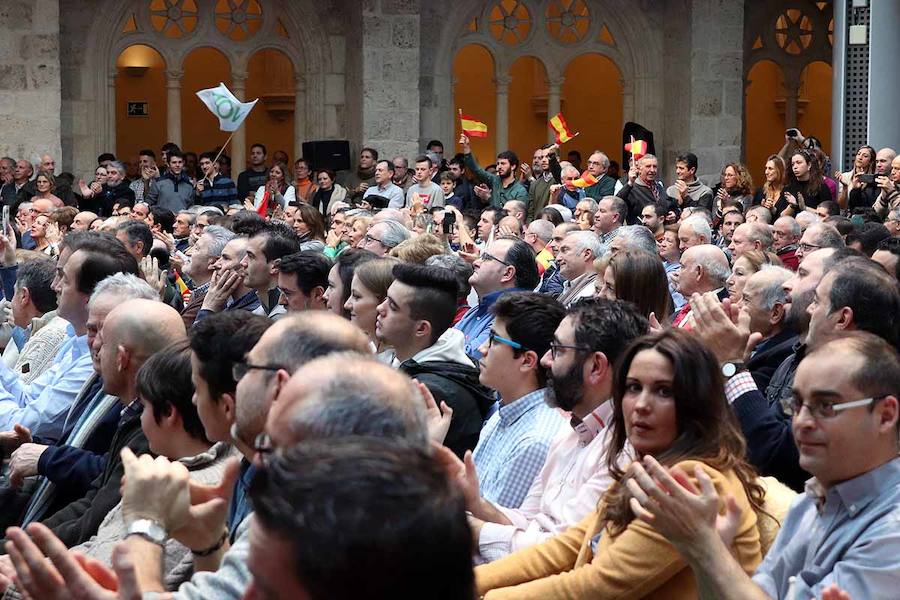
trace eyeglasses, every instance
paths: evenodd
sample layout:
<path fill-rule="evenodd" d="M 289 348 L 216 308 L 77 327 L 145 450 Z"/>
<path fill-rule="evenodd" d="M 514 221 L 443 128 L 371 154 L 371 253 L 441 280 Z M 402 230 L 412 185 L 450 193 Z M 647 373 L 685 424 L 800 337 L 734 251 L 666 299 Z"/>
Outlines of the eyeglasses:
<path fill-rule="evenodd" d="M 278 286 L 279 291 L 286 299 L 290 299 L 294 292 L 285 288 Z"/>
<path fill-rule="evenodd" d="M 381 244 L 386 247 L 388 247 L 384 243 L 383 241 L 368 234 L 366 234 L 364 239 L 367 244 L 373 241 L 377 242 Z"/>
<path fill-rule="evenodd" d="M 253 450 L 262 455 L 270 455 L 276 450 L 269 434 L 265 432 L 261 432 L 256 437 L 253 444 Z"/>
<path fill-rule="evenodd" d="M 789 405 L 794 416 L 798 417 L 804 406 L 807 408 L 812 416 L 817 419 L 829 419 L 834 417 L 839 413 L 843 411 L 872 404 L 885 398 L 887 395 L 857 400 L 833 403 L 808 403 L 795 396 L 789 400 Z"/>
<path fill-rule="evenodd" d="M 561 344 L 553 342 L 550 346 L 551 355 L 554 360 L 557 359 L 562 350 L 569 349 L 579 351 L 577 350 L 584 351 L 591 349 L 585 345 L 569 345 Z"/>
<path fill-rule="evenodd" d="M 516 350 L 523 350 L 525 349 L 523 345 L 519 343 L 509 339 L 502 337 L 498 335 L 492 330 L 490 329 L 488 339 L 488 347 L 491 347 L 495 341 L 499 343 L 510 347 Z"/>
<path fill-rule="evenodd" d="M 821 248 L 824 246 L 810 244 L 806 243 L 799 243 L 798 247 L 804 254 Z"/>
<path fill-rule="evenodd" d="M 481 260 L 492 260 L 500 263 L 508 267 L 512 266 L 512 264 L 504 260 L 498 258 L 494 256 L 487 252 L 483 252 L 479 255 Z"/>
<path fill-rule="evenodd" d="M 271 365 L 256 365 L 244 362 L 238 362 L 233 365 L 232 370 L 232 375 L 235 382 L 239 381 L 251 370 L 262 370 L 276 372 L 282 369 L 284 367 Z"/>

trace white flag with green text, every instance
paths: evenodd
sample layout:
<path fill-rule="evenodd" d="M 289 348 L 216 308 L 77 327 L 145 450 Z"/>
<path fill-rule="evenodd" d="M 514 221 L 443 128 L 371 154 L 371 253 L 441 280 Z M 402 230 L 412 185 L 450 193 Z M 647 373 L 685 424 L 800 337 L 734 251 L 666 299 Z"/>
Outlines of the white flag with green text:
<path fill-rule="evenodd" d="M 231 132 L 237 130 L 259 99 L 244 103 L 237 99 L 224 84 L 220 83 L 219 87 L 200 90 L 196 94 L 219 120 L 221 130 Z"/>

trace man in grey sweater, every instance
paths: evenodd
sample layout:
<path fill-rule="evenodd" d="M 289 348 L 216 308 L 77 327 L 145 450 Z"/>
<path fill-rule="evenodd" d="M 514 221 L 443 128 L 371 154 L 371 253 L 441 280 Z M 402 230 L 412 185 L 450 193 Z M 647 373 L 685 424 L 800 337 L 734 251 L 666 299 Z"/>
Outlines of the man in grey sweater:
<path fill-rule="evenodd" d="M 168 153 L 168 170 L 151 186 L 147 196 L 149 206 L 158 206 L 169 209 L 175 214 L 194 205 L 195 192 L 194 183 L 184 171 L 184 156 L 180 151 L 174 150 Z"/>

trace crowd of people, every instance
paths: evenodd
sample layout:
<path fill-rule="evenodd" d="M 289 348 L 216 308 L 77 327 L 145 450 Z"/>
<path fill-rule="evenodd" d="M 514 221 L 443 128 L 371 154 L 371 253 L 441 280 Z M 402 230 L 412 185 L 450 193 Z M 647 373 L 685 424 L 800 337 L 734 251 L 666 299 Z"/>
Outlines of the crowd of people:
<path fill-rule="evenodd" d="M 900 286 L 900 159 L 891 148 L 861 147 L 849 172 L 833 172 L 818 140 L 796 133 L 765 163 L 765 182 L 755 187 L 746 165 L 728 163 L 713 188 L 697 179 L 698 159 L 685 150 L 666 175 L 653 155 L 634 156 L 622 169 L 603 152 L 562 154 L 555 143 L 536 149 L 529 165 L 507 149 L 484 167 L 463 134 L 451 159 L 436 139 L 418 157 L 384 157 L 364 147 L 353 171 L 335 173 L 254 143 L 247 168 L 233 179 L 229 158 L 217 149 L 195 155 L 169 143 L 129 164 L 102 154 L 90 184 L 56 170 L 56 161 L 0 159 L 0 198 L 6 215 L 0 239 L 4 321 L 0 335 L 0 447 L 4 460 L 0 491 L 0 589 L 6 598 L 60 599 L 417 598 L 475 599 L 634 598 L 888 598 L 900 583 L 900 511 Z"/>

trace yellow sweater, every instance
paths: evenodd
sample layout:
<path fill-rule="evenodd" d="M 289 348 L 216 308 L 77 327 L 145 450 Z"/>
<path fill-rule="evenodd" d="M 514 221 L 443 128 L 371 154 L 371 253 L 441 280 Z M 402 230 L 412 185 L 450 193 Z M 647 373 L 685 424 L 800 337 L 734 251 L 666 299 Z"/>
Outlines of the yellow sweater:
<path fill-rule="evenodd" d="M 591 550 L 591 540 L 601 532 L 600 517 L 603 505 L 602 499 L 597 510 L 579 523 L 545 543 L 519 551 L 500 560 L 476 567 L 476 583 L 479 595 L 485 595 L 485 600 L 543 600 L 596 598 L 605 600 L 633 598 L 647 598 L 673 600 L 696 598 L 698 593 L 694 576 L 673 546 L 649 525 L 639 519 L 634 519 L 623 532 L 614 538 L 604 531 L 600 537 L 595 555 Z M 712 479 L 721 498 L 732 493 L 743 510 L 741 523 L 731 551 L 748 574 L 753 572 L 762 559 L 756 515 L 734 472 L 721 473 L 702 463 L 688 460 L 678 464 L 693 478 L 695 464 L 702 466 Z M 720 510 L 724 510 L 724 503 L 720 501 Z"/>

